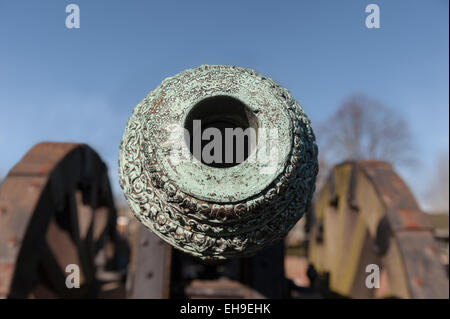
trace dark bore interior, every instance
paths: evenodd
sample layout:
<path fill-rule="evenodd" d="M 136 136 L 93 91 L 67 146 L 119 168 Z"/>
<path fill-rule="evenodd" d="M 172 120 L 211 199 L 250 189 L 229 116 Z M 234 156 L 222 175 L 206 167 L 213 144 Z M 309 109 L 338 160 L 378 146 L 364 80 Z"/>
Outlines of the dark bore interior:
<path fill-rule="evenodd" d="M 233 136 L 232 149 L 233 151 L 232 162 L 226 163 L 225 129 L 229 128 L 233 129 L 240 128 L 244 130 L 250 127 L 253 128 L 256 136 L 257 121 L 255 116 L 244 103 L 230 96 L 215 96 L 199 101 L 192 109 L 186 118 L 184 127 L 189 134 L 185 134 L 185 141 L 190 151 L 196 159 L 200 160 L 204 164 L 212 167 L 223 168 L 233 167 L 239 164 L 237 153 L 244 151 L 244 160 L 247 159 L 252 150 L 252 146 L 250 142 L 249 136 L 243 136 L 244 147 L 239 147 L 235 136 Z M 220 131 L 222 140 L 222 160 L 218 162 L 206 163 L 203 158 L 194 152 L 194 138 L 200 139 L 201 155 L 205 146 L 215 138 L 210 135 L 209 139 L 202 140 L 203 133 L 206 129 L 211 127 L 216 128 Z M 201 120 L 201 132 L 195 132 L 194 120 Z M 215 155 L 213 148 L 210 155 Z M 196 139 L 195 143 L 200 143 Z"/>

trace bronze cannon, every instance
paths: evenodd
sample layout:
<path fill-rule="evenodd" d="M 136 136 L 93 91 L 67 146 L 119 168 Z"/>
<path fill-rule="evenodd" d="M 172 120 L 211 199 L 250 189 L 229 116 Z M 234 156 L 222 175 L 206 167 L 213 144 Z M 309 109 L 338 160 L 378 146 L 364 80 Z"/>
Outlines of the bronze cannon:
<path fill-rule="evenodd" d="M 139 220 L 159 237 L 178 249 L 205 260 L 216 260 L 251 255 L 283 238 L 287 233 L 304 214 L 311 202 L 318 170 L 317 159 L 318 152 L 310 122 L 300 106 L 287 91 L 272 80 L 250 69 L 228 66 L 204 65 L 166 79 L 136 106 L 128 122 L 120 145 L 119 166 L 120 183 L 130 207 Z M 232 130 L 248 131 L 248 152 L 237 150 L 239 141 L 235 143 L 223 141 L 231 147 L 226 148 L 219 145 L 214 151 L 215 160 L 205 164 L 200 155 L 211 155 L 204 150 L 208 146 L 198 140 L 208 132 L 212 136 Z M 233 154 L 233 150 L 242 158 L 239 162 Z M 196 121 L 201 125 L 197 130 Z"/>

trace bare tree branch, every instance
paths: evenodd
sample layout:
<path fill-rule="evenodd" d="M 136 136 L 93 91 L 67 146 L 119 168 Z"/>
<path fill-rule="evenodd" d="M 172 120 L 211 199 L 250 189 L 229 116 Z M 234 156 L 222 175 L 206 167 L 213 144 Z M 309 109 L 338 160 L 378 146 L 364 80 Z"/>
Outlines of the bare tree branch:
<path fill-rule="evenodd" d="M 362 95 L 353 95 L 342 103 L 338 109 L 317 131 L 318 143 L 323 156 L 322 160 L 332 165 L 345 160 L 360 159 L 375 159 L 388 161 L 393 164 L 412 165 L 415 161 L 409 128 L 405 120 L 395 113 L 393 110 L 389 109 L 376 100 L 370 99 Z"/>

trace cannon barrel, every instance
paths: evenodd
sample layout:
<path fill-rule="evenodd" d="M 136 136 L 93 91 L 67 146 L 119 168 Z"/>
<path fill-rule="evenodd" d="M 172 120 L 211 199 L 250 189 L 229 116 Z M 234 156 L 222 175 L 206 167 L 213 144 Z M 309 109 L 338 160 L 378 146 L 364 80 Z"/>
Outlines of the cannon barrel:
<path fill-rule="evenodd" d="M 119 172 L 120 184 L 130 207 L 138 220 L 163 240 L 183 251 L 204 260 L 221 260 L 253 254 L 281 239 L 305 213 L 311 202 L 318 168 L 317 159 L 318 152 L 310 122 L 300 106 L 291 96 L 289 92 L 270 79 L 252 70 L 237 67 L 204 65 L 166 79 L 136 106 L 128 122 L 120 145 L 119 160 Z"/>

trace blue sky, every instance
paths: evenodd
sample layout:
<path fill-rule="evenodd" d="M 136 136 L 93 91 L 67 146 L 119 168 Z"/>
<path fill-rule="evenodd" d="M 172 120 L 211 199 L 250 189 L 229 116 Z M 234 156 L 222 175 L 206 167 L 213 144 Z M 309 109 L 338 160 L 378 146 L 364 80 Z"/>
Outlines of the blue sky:
<path fill-rule="evenodd" d="M 345 98 L 356 92 L 377 99 L 404 116 L 411 128 L 420 162 L 415 169 L 398 168 L 422 204 L 426 205 L 425 193 L 439 155 L 449 153 L 449 83 L 448 0 L 424 1 L 260 1 L 213 1 L 100 1 L 75 0 L 36 1 L 0 0 L 0 176 L 4 176 L 32 145 L 43 140 L 86 142 L 99 152 L 108 165 L 115 192 L 121 193 L 117 181 L 117 165 L 118 147 L 127 120 L 136 104 L 166 77 L 203 64 L 227 64 L 253 68 L 270 77 L 288 89 L 301 104 L 312 121 L 313 128 L 327 119 Z M 365 28 L 365 6 L 373 2 L 380 6 L 381 29 Z M 81 29 L 67 29 L 65 7 L 71 3 L 79 4 Z"/>

